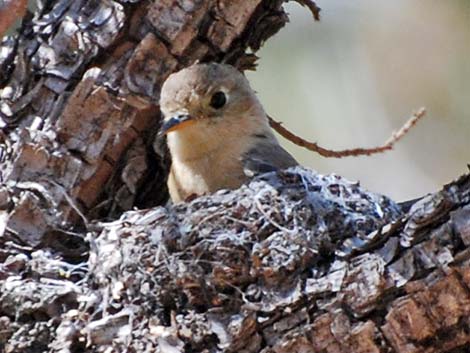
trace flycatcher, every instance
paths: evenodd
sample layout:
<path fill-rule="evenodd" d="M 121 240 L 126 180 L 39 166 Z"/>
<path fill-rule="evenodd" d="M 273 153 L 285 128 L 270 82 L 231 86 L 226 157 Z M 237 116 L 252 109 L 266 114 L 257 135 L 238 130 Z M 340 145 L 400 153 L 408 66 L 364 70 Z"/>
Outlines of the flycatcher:
<path fill-rule="evenodd" d="M 193 65 L 169 76 L 162 87 L 160 105 L 164 118 L 161 134 L 166 134 L 172 162 L 168 183 L 170 195 L 173 202 L 183 201 L 189 196 L 206 194 L 221 189 L 236 189 L 256 174 L 287 168 L 298 164 L 294 158 L 280 146 L 271 129 L 265 112 L 255 93 L 251 88 L 247 79 L 233 66 L 212 63 Z"/>

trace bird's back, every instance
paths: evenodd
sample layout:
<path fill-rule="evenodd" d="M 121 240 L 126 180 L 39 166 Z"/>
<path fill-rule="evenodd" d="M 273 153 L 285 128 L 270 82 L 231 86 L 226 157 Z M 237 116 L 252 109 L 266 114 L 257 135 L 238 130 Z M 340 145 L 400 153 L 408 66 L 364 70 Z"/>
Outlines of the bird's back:
<path fill-rule="evenodd" d="M 242 162 L 245 175 L 249 177 L 259 174 L 273 171 L 281 169 L 285 169 L 289 167 L 298 165 L 298 163 L 284 148 L 280 146 L 277 140 L 272 136 L 267 136 L 263 134 L 257 136 L 257 141 L 242 157 Z"/>

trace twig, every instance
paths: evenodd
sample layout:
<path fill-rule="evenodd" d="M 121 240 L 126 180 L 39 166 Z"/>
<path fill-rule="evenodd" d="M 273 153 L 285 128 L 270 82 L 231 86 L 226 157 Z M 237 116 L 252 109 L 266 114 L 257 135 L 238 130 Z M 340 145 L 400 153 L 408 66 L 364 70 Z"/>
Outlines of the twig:
<path fill-rule="evenodd" d="M 383 145 L 371 148 L 356 148 L 336 151 L 324 148 L 313 142 L 310 142 L 294 134 L 287 129 L 283 127 L 281 123 L 274 120 L 268 116 L 269 122 L 272 128 L 278 132 L 282 136 L 297 145 L 318 153 L 324 157 L 343 158 L 341 157 L 355 156 L 370 155 L 384 152 L 393 148 L 394 144 L 400 140 L 421 118 L 425 116 L 426 112 L 425 108 L 421 108 L 411 116 L 407 122 L 396 132 L 394 132 L 391 136 Z"/>
<path fill-rule="evenodd" d="M 315 2 L 311 0 L 293 0 L 295 1 L 300 4 L 300 5 L 305 6 L 310 10 L 315 20 L 318 21 L 320 20 L 320 14 L 321 8 L 317 6 Z"/>
<path fill-rule="evenodd" d="M 255 196 L 254 201 L 256 206 L 259 211 L 269 223 L 280 230 L 290 234 L 294 233 L 294 230 L 291 230 L 284 227 L 277 222 L 269 216 L 265 210 L 264 210 L 262 205 L 260 201 L 260 196 L 259 194 Z"/>
<path fill-rule="evenodd" d="M 68 193 L 66 189 L 61 185 L 54 181 L 50 180 L 50 181 L 53 185 L 57 187 L 64 197 L 67 202 L 78 215 L 82 220 L 84 224 L 87 229 L 90 229 L 90 223 L 86 216 L 82 213 L 79 207 L 75 201 Z"/>
<path fill-rule="evenodd" d="M 0 2 L 0 39 L 9 28 L 18 18 L 22 18 L 26 12 L 27 8 L 28 2 L 27 0 L 4 0 Z"/>

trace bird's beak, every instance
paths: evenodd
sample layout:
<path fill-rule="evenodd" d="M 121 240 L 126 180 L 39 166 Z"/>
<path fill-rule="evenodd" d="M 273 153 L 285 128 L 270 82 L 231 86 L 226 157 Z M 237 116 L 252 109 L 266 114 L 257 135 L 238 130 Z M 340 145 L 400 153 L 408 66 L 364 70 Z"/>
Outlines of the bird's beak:
<path fill-rule="evenodd" d="M 160 135 L 164 135 L 172 131 L 174 131 L 185 127 L 189 125 L 192 125 L 195 121 L 195 120 L 192 116 L 188 115 L 179 115 L 177 116 L 171 117 L 171 118 L 165 121 L 164 122 L 160 130 Z"/>

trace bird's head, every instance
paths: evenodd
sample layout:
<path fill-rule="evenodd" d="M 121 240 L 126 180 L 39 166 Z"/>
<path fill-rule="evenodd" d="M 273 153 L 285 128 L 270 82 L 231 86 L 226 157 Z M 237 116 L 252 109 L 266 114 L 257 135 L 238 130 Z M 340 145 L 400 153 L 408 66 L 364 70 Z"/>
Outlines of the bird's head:
<path fill-rule="evenodd" d="M 164 117 L 164 121 L 160 134 L 184 134 L 196 136 L 200 133 L 212 132 L 212 134 L 230 129 L 236 125 L 238 130 L 243 124 L 243 120 L 265 119 L 264 111 L 245 77 L 234 67 L 222 64 L 212 63 L 208 64 L 195 64 L 169 76 L 163 85 L 161 90 L 160 107 Z"/>

